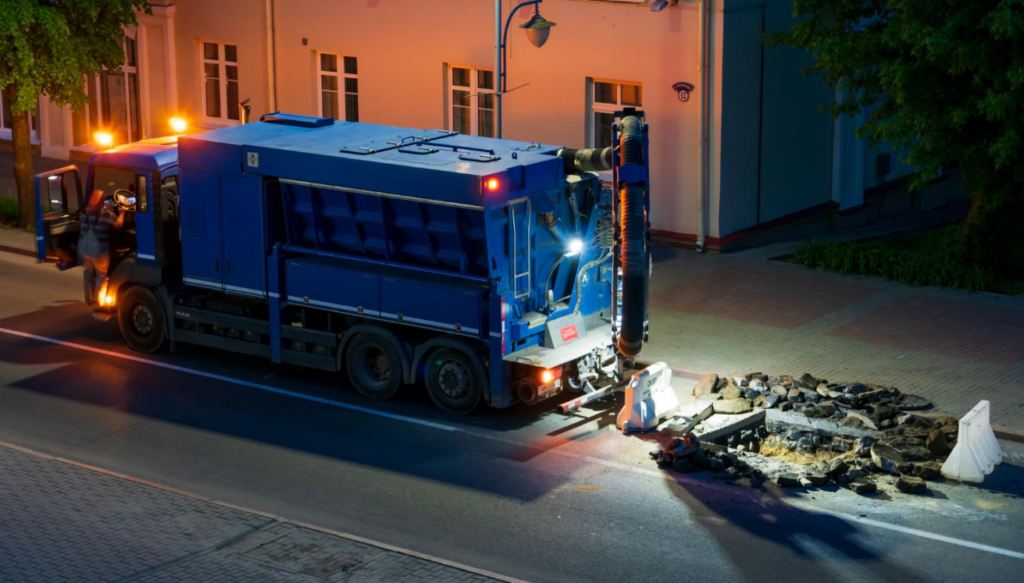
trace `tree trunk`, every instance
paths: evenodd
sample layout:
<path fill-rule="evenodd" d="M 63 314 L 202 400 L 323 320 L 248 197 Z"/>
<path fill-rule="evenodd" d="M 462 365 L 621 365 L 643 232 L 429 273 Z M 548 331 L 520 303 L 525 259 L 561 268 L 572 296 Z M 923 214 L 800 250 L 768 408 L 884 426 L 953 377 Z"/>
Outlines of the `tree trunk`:
<path fill-rule="evenodd" d="M 30 139 L 30 112 L 26 111 L 19 114 L 12 114 L 12 135 L 14 150 L 14 172 L 18 193 L 19 210 L 18 225 L 21 229 L 35 225 L 35 206 L 32 146 Z M 13 106 L 17 98 L 18 88 L 17 84 L 11 84 L 5 89 L 7 102 Z"/>
<path fill-rule="evenodd" d="M 970 206 L 967 214 L 961 226 L 961 234 L 969 234 L 977 224 L 979 220 L 984 213 L 984 204 L 980 195 L 972 192 L 970 195 Z"/>

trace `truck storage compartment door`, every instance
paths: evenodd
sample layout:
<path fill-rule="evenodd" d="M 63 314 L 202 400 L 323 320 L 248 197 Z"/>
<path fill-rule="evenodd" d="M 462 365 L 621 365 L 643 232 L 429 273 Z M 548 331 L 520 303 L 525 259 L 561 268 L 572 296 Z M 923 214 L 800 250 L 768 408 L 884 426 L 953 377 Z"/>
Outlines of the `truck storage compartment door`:
<path fill-rule="evenodd" d="M 77 247 L 80 225 L 79 220 L 83 206 L 81 183 L 77 168 L 73 165 L 35 175 L 36 208 L 37 256 L 40 262 L 54 262 L 61 270 L 77 265 Z"/>
<path fill-rule="evenodd" d="M 378 277 L 344 269 L 336 262 L 325 258 L 309 257 L 291 259 L 287 261 L 285 269 L 287 285 L 287 300 L 292 303 L 310 305 L 336 311 L 375 317 L 380 317 L 380 281 Z"/>
<path fill-rule="evenodd" d="M 220 198 L 219 188 L 220 174 L 188 168 L 180 168 L 181 189 L 179 193 L 182 225 L 181 230 L 184 281 L 188 284 L 217 289 L 223 289 L 221 262 L 222 257 L 221 242 Z"/>
<path fill-rule="evenodd" d="M 409 281 L 381 279 L 381 316 L 386 319 L 395 320 L 411 324 L 463 333 L 475 336 L 479 334 L 484 292 L 467 291 Z"/>
<path fill-rule="evenodd" d="M 262 189 L 262 179 L 258 177 L 222 174 L 220 180 L 223 235 L 223 278 L 225 291 L 260 297 L 266 297 L 265 267 L 267 254 L 263 228 Z"/>

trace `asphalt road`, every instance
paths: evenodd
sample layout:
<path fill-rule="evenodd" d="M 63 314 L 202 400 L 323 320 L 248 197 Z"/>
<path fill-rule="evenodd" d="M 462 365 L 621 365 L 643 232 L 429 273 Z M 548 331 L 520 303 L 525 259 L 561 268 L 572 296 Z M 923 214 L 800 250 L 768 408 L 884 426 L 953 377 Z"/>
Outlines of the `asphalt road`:
<path fill-rule="evenodd" d="M 457 419 L 435 411 L 422 393 L 414 390 L 396 402 L 373 403 L 348 390 L 343 377 L 200 348 L 142 357 L 125 349 L 115 323 L 94 321 L 81 301 L 80 271 L 59 273 L 28 258 L 0 252 L 0 440 L 256 509 L 380 541 L 513 577 L 535 582 L 811 580 L 824 581 L 1020 581 L 1024 566 L 1024 446 L 1003 443 L 1008 459 L 982 487 L 941 484 L 926 498 L 892 494 L 865 499 L 848 492 L 755 491 L 706 478 L 662 473 L 645 456 L 652 443 L 614 431 L 614 405 L 565 418 L 542 408 L 516 407 Z M 64 341 L 66 345 L 15 335 L 13 331 Z"/>

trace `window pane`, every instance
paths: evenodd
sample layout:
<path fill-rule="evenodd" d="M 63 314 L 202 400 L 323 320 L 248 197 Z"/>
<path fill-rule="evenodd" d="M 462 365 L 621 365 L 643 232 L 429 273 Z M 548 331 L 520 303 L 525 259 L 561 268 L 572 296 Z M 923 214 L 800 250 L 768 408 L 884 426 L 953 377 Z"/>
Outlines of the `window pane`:
<path fill-rule="evenodd" d="M 219 46 L 215 43 L 204 43 L 204 59 L 211 60 L 217 60 L 219 57 Z"/>
<path fill-rule="evenodd" d="M 229 62 L 237 62 L 237 49 L 235 45 L 225 45 L 225 60 Z"/>
<path fill-rule="evenodd" d="M 344 62 L 344 73 L 354 75 L 358 73 L 357 68 L 357 61 L 356 57 L 346 56 L 343 58 Z"/>
<path fill-rule="evenodd" d="M 10 108 L 6 98 L 6 93 L 0 90 L 0 103 L 2 103 L 2 111 L 0 111 L 0 117 L 2 117 L 2 128 L 12 129 L 12 116 Z"/>
<path fill-rule="evenodd" d="M 642 90 L 639 85 L 634 85 L 622 84 L 622 104 L 624 105 L 641 106 Z"/>
<path fill-rule="evenodd" d="M 218 118 L 221 117 L 220 90 L 219 80 L 216 78 L 208 78 L 205 83 L 206 107 L 206 117 Z"/>
<path fill-rule="evenodd" d="M 470 134 L 470 114 L 471 110 L 467 107 L 453 107 L 452 129 L 457 132 L 463 134 Z"/>
<path fill-rule="evenodd" d="M 227 80 L 236 80 L 237 82 L 238 76 L 238 67 L 235 65 L 225 65 L 226 76 Z"/>
<path fill-rule="evenodd" d="M 330 54 L 320 54 L 320 66 L 322 71 L 335 72 L 337 71 L 337 56 Z"/>
<path fill-rule="evenodd" d="M 612 126 L 614 122 L 614 115 L 609 113 L 595 113 L 595 143 L 594 147 L 599 148 L 610 147 L 612 144 Z"/>
<path fill-rule="evenodd" d="M 204 64 L 204 70 L 206 79 L 219 79 L 219 64 Z"/>
<path fill-rule="evenodd" d="M 338 91 L 338 77 L 331 75 L 321 75 L 321 89 L 329 91 Z"/>
<path fill-rule="evenodd" d="M 470 86 L 470 70 L 463 68 L 452 68 L 452 82 L 453 86 L 468 87 Z"/>
<path fill-rule="evenodd" d="M 129 66 L 136 66 L 136 49 L 135 40 L 130 37 L 125 37 L 126 53 L 126 64 Z"/>
<path fill-rule="evenodd" d="M 486 109 L 480 108 L 478 111 L 478 127 L 479 135 L 485 137 L 494 137 L 494 111 L 490 109 Z"/>
<path fill-rule="evenodd" d="M 358 79 L 354 78 L 345 78 L 345 91 L 348 93 L 358 93 Z"/>
<path fill-rule="evenodd" d="M 239 106 L 238 103 L 239 99 L 238 90 L 238 85 L 237 81 L 227 81 L 227 102 L 225 105 L 227 109 L 228 119 L 235 120 L 240 120 Z"/>
<path fill-rule="evenodd" d="M 477 83 L 479 89 L 487 89 L 494 90 L 494 73 L 491 71 L 482 70 L 478 70 L 478 79 Z"/>
<path fill-rule="evenodd" d="M 322 94 L 322 116 L 324 117 L 337 119 L 339 117 L 338 102 L 338 96 L 336 92 L 323 91 Z"/>
<path fill-rule="evenodd" d="M 87 80 L 87 88 L 89 96 L 88 108 L 89 116 L 93 128 L 97 128 L 101 126 L 101 121 L 99 117 L 98 108 L 99 100 L 97 92 L 97 77 L 92 77 Z M 91 137 L 92 136 L 87 136 L 87 142 Z"/>
<path fill-rule="evenodd" d="M 478 103 L 478 107 L 481 109 L 494 109 L 494 100 L 495 96 L 491 93 L 482 93 L 477 95 Z"/>
<path fill-rule="evenodd" d="M 617 104 L 617 84 L 604 82 L 594 82 L 594 101 L 600 103 Z"/>
<path fill-rule="evenodd" d="M 89 143 L 87 120 L 87 110 L 84 106 L 80 111 L 72 111 L 73 145 L 77 146 Z"/>
<path fill-rule="evenodd" d="M 128 79 L 128 88 L 129 110 L 131 129 L 131 141 L 136 141 L 140 139 L 140 126 L 138 94 L 138 81 L 136 73 L 131 73 L 127 75 Z"/>
<path fill-rule="evenodd" d="M 353 94 L 346 94 L 345 98 L 346 110 L 346 115 L 345 117 L 346 121 L 355 122 L 359 122 L 359 117 L 358 96 Z"/>
<path fill-rule="evenodd" d="M 136 211 L 140 213 L 145 213 L 148 209 L 148 192 L 147 177 L 143 175 L 137 175 L 136 180 Z"/>
<path fill-rule="evenodd" d="M 457 106 L 468 107 L 470 104 L 470 92 L 462 90 L 455 90 L 452 92 L 453 98 L 453 106 Z"/>

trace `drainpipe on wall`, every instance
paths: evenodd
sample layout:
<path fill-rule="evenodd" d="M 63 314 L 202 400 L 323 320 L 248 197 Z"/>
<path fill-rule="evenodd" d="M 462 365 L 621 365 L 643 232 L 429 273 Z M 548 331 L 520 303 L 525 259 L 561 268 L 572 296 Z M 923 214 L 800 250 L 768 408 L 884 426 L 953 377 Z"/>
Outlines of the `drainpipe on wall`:
<path fill-rule="evenodd" d="M 277 112 L 277 107 L 276 60 L 276 36 L 274 6 L 274 0 L 266 0 L 267 31 L 268 63 L 268 88 L 269 112 Z"/>
<path fill-rule="evenodd" d="M 708 136 L 710 123 L 709 116 L 710 106 L 709 102 L 710 82 L 710 75 L 708 69 L 709 22 L 708 17 L 710 0 L 700 0 L 699 7 L 699 64 L 701 88 L 699 92 L 700 102 L 700 135 L 699 142 L 700 148 L 699 161 L 700 189 L 697 208 L 698 214 L 698 233 L 695 251 L 703 253 L 706 248 L 706 242 L 708 222 L 709 176 L 709 155 Z"/>

